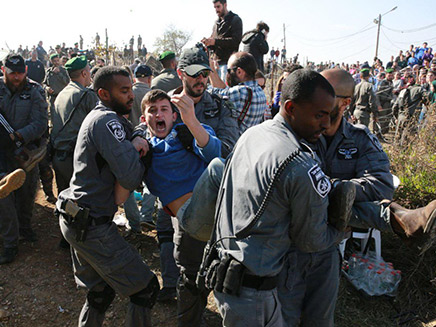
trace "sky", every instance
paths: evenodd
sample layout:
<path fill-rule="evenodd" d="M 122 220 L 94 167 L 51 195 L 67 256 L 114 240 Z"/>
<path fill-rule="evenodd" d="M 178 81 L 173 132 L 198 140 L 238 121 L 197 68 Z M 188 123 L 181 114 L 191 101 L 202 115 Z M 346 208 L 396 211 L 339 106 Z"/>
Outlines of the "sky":
<path fill-rule="evenodd" d="M 270 47 L 283 48 L 284 26 L 286 31 L 286 45 L 288 57 L 294 57 L 298 52 L 300 62 L 313 61 L 317 63 L 329 61 L 352 63 L 358 61 L 371 61 L 375 55 L 377 27 L 373 20 L 383 13 L 380 35 L 378 55 L 384 62 L 388 61 L 391 55 L 397 55 L 400 49 L 408 49 L 409 45 L 421 46 L 425 40 L 431 47 L 436 46 L 436 17 L 433 13 L 433 5 L 429 2 L 415 5 L 415 1 L 405 0 L 396 1 L 390 0 L 330 0 L 228 0 L 228 9 L 238 14 L 242 19 L 244 32 L 254 29 L 257 22 L 262 20 L 270 26 L 270 32 L 267 40 Z M 176 28 L 192 33 L 192 39 L 186 46 L 191 46 L 205 37 L 210 36 L 216 16 L 211 0 L 193 0 L 139 1 L 135 0 L 111 1 L 58 2 L 42 0 L 23 0 L 2 2 L 2 13 L 0 39 L 0 49 L 17 49 L 20 44 L 31 47 L 42 40 L 46 50 L 64 41 L 68 47 L 79 41 L 79 35 L 83 36 L 85 48 L 90 44 L 98 31 L 103 42 L 106 27 L 110 43 L 122 48 L 134 34 L 135 42 L 139 33 L 149 52 L 153 51 L 154 42 L 172 23 Z M 17 11 L 17 4 L 23 9 L 22 13 Z M 389 12 L 393 7 L 398 7 L 393 11 Z"/>

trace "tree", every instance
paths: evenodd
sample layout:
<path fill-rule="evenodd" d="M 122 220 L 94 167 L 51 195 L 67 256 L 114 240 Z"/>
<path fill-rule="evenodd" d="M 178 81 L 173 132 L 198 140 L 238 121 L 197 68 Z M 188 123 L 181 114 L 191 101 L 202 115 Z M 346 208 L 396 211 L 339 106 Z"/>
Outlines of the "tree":
<path fill-rule="evenodd" d="M 162 53 L 164 51 L 170 50 L 176 53 L 176 57 L 180 55 L 183 48 L 186 44 L 191 38 L 192 33 L 177 29 L 174 25 L 169 25 L 165 31 L 162 37 L 157 37 L 154 44 L 155 48 L 158 53 Z"/>

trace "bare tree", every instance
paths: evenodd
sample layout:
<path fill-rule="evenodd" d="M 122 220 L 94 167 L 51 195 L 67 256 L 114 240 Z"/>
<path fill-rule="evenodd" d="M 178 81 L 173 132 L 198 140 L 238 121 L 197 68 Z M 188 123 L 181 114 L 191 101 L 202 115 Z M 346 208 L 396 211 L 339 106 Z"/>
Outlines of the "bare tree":
<path fill-rule="evenodd" d="M 176 53 L 178 57 L 181 53 L 182 49 L 191 38 L 192 33 L 177 29 L 174 25 L 169 25 L 165 31 L 162 37 L 157 37 L 154 44 L 156 50 L 160 53 L 167 50 L 170 50 Z"/>

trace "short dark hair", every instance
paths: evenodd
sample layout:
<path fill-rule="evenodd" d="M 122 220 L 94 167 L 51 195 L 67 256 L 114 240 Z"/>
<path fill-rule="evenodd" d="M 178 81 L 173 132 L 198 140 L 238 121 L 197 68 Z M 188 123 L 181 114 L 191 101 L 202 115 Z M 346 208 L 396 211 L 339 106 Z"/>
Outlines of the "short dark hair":
<path fill-rule="evenodd" d="M 158 89 L 154 89 L 154 90 L 149 91 L 143 98 L 141 102 L 141 113 L 144 114 L 145 110 L 145 106 L 163 99 L 165 99 L 169 101 L 173 112 L 174 112 L 174 108 L 171 102 L 171 98 L 170 97 L 167 93 L 162 90 Z"/>
<path fill-rule="evenodd" d="M 129 72 L 124 69 L 120 67 L 112 66 L 107 66 L 99 69 L 94 77 L 94 89 L 96 92 L 100 89 L 110 90 L 112 86 L 113 78 L 115 76 L 119 75 L 131 78 Z"/>
<path fill-rule="evenodd" d="M 260 32 L 263 30 L 266 30 L 264 31 L 269 32 L 269 26 L 265 23 L 262 21 L 261 21 L 257 23 L 256 29 L 259 33 Z"/>
<path fill-rule="evenodd" d="M 282 99 L 281 101 L 283 106 L 285 101 L 290 100 L 296 103 L 305 103 L 310 102 L 313 95 L 317 88 L 320 88 L 326 92 L 333 97 L 335 97 L 335 92 L 331 84 L 320 74 L 312 70 L 305 68 L 307 69 L 299 69 L 290 74 L 284 83 L 282 89 Z"/>
<path fill-rule="evenodd" d="M 212 3 L 220 2 L 221 4 L 225 4 L 226 2 L 226 0 L 211 0 L 214 2 Z"/>
<path fill-rule="evenodd" d="M 81 74 L 85 68 L 81 68 L 83 69 L 75 70 L 68 70 L 67 72 L 70 78 L 71 79 L 73 80 L 79 78 Z"/>
<path fill-rule="evenodd" d="M 254 58 L 250 53 L 246 52 L 238 52 L 240 53 L 236 53 L 236 58 L 234 62 L 234 67 L 239 67 L 245 71 L 247 75 L 250 79 L 254 79 L 258 67 L 257 66 L 256 60 Z"/>

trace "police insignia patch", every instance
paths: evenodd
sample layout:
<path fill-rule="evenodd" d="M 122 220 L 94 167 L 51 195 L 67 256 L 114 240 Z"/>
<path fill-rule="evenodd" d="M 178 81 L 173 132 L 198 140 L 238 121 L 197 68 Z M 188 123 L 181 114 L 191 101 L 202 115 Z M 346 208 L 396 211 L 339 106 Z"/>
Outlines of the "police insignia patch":
<path fill-rule="evenodd" d="M 115 119 L 113 119 L 106 123 L 106 125 L 109 130 L 119 143 L 125 140 L 126 134 L 123 127 L 120 122 Z"/>
<path fill-rule="evenodd" d="M 351 148 L 339 148 L 338 151 L 338 158 L 342 160 L 349 160 L 357 158 L 358 149 L 355 147 Z"/>
<path fill-rule="evenodd" d="M 31 96 L 28 94 L 21 94 L 19 97 L 20 99 L 25 100 L 29 100 Z"/>
<path fill-rule="evenodd" d="M 377 137 L 377 136 L 373 135 L 375 134 L 369 133 L 368 135 L 374 145 L 379 151 L 383 151 L 383 148 Z"/>
<path fill-rule="evenodd" d="M 328 194 L 331 189 L 331 185 L 330 181 L 319 166 L 315 164 L 308 172 L 308 174 L 311 180 L 313 187 L 318 194 L 323 198 Z"/>

